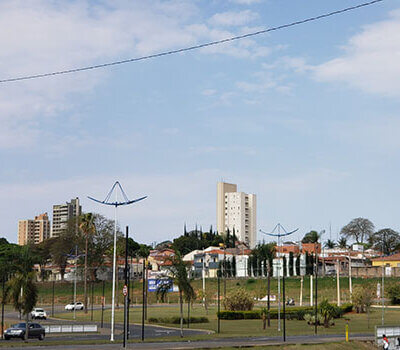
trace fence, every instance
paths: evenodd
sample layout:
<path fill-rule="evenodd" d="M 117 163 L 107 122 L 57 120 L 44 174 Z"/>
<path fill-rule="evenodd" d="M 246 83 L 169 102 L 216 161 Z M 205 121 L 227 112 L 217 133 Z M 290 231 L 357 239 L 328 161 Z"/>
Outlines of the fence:
<path fill-rule="evenodd" d="M 62 325 L 44 325 L 45 331 L 46 334 L 53 333 L 88 333 L 97 332 L 98 329 L 96 324 L 80 324 L 82 325 L 76 324 L 66 324 Z"/>

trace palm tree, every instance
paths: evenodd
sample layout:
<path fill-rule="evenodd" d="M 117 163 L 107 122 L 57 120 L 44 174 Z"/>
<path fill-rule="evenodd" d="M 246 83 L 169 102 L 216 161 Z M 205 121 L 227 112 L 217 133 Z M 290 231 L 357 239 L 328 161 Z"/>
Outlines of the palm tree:
<path fill-rule="evenodd" d="M 26 318 L 26 323 L 25 340 L 28 339 L 29 328 L 28 324 L 30 311 L 31 312 L 36 304 L 38 297 L 38 292 L 37 287 L 34 281 L 35 279 L 35 272 L 33 269 L 34 262 L 33 257 L 28 246 L 23 246 L 20 257 L 16 262 L 17 271 L 8 283 L 8 285 L 12 302 L 15 308 L 24 314 Z"/>
<path fill-rule="evenodd" d="M 172 266 L 169 268 L 174 284 L 178 286 L 179 291 L 180 313 L 180 327 L 181 337 L 183 337 L 183 304 L 184 298 L 189 302 L 192 300 L 194 300 L 195 294 L 193 287 L 191 285 L 190 280 L 188 276 L 188 271 L 187 264 L 183 261 L 181 256 L 179 252 L 176 252 L 174 256 L 171 259 Z"/>
<path fill-rule="evenodd" d="M 330 249 L 336 248 L 335 247 L 336 245 L 334 241 L 330 239 L 328 239 L 325 243 L 325 248 Z"/>
<path fill-rule="evenodd" d="M 79 227 L 85 236 L 85 247 L 84 270 L 84 312 L 86 313 L 88 312 L 87 303 L 87 276 L 88 254 L 88 245 L 89 235 L 93 235 L 96 231 L 96 229 L 94 221 L 94 215 L 91 213 L 86 213 L 88 214 L 83 214 L 80 218 L 80 222 Z"/>
<path fill-rule="evenodd" d="M 338 240 L 337 245 L 340 247 L 338 248 L 346 249 L 347 247 L 347 239 L 344 237 L 342 237 Z"/>

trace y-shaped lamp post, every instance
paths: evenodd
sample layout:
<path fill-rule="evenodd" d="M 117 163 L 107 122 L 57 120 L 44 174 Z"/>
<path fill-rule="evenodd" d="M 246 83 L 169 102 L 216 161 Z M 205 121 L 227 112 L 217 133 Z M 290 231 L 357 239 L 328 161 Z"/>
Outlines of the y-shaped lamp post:
<path fill-rule="evenodd" d="M 118 206 L 127 205 L 140 201 L 148 197 L 146 196 L 133 200 L 129 200 L 127 196 L 123 190 L 119 182 L 117 180 L 114 184 L 104 200 L 102 201 L 96 199 L 88 196 L 88 198 L 98 203 L 115 207 L 115 217 L 113 249 L 113 267 L 112 290 L 112 299 L 111 322 L 111 328 L 110 341 L 114 342 L 115 306 L 115 299 L 116 265 L 116 245 L 117 223 L 117 210 Z M 124 201 L 118 203 L 118 188 L 123 196 Z M 115 202 L 111 202 L 110 199 L 113 193 L 115 191 Z"/>

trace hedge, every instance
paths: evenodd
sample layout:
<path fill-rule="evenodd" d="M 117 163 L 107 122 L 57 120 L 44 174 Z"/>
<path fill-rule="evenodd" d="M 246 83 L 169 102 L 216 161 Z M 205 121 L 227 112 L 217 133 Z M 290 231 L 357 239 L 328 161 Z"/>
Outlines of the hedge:
<path fill-rule="evenodd" d="M 261 310 L 243 311 L 233 311 L 223 310 L 216 314 L 221 319 L 229 320 L 248 319 L 262 319 Z M 314 307 L 290 307 L 286 308 L 286 319 L 304 320 L 305 314 L 310 313 L 312 314 L 315 310 Z M 346 313 L 351 312 L 353 308 L 353 304 L 345 304 L 340 307 L 335 306 L 335 311 L 334 318 L 338 318 L 342 317 Z M 278 310 L 274 308 L 270 310 L 270 319 L 278 319 Z M 281 318 L 282 316 L 282 308 L 281 310 Z"/>
<path fill-rule="evenodd" d="M 159 317 L 161 318 L 152 317 L 148 319 L 149 323 L 156 323 L 175 324 L 180 324 L 180 317 L 178 316 L 174 316 L 172 317 Z M 190 323 L 209 323 L 209 319 L 206 317 L 190 317 Z M 187 318 L 183 318 L 183 323 L 187 325 Z"/>

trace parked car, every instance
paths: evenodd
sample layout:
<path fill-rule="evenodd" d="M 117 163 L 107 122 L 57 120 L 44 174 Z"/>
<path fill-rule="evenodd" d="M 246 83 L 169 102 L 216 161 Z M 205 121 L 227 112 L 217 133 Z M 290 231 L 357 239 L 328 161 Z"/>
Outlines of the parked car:
<path fill-rule="evenodd" d="M 25 337 L 26 327 L 26 323 L 18 323 L 5 330 L 4 335 L 4 340 L 8 340 L 12 338 L 19 338 L 24 339 Z M 29 323 L 29 330 L 28 334 L 29 338 L 37 338 L 40 340 L 44 340 L 45 336 L 45 329 L 40 324 L 36 323 Z"/>
<path fill-rule="evenodd" d="M 47 315 L 44 309 L 40 308 L 34 308 L 32 312 L 31 311 L 31 316 L 33 320 L 36 319 L 42 319 L 46 320 L 47 316 Z"/>
<path fill-rule="evenodd" d="M 83 310 L 84 308 L 84 306 L 82 302 L 78 302 L 76 303 L 71 303 L 65 306 L 65 310 L 72 311 L 75 309 L 76 310 Z"/>

